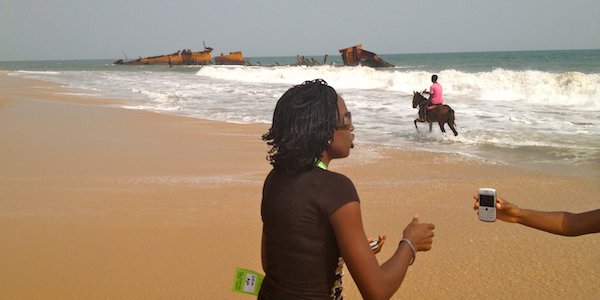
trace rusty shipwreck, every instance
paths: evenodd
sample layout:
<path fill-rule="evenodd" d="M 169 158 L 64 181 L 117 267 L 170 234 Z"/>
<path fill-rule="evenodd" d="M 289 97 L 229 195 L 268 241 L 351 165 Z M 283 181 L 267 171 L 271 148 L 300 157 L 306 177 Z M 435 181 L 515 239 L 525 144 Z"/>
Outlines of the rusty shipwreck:
<path fill-rule="evenodd" d="M 222 52 L 220 56 L 215 56 L 214 59 L 216 65 L 246 65 L 247 63 L 248 62 L 244 61 L 243 56 L 241 51 L 237 51 L 235 52 L 231 52 L 225 56 Z"/>
<path fill-rule="evenodd" d="M 204 51 L 193 51 L 188 49 L 180 50 L 174 53 L 148 57 L 141 57 L 135 60 L 127 61 L 120 59 L 114 62 L 114 64 L 123 65 L 204 65 L 212 63 L 211 57 L 211 53 L 213 49 L 205 46 Z"/>
<path fill-rule="evenodd" d="M 357 65 L 372 67 L 376 68 L 381 67 L 394 67 L 394 64 L 389 63 L 382 59 L 376 54 L 372 52 L 363 49 L 362 44 L 359 44 L 354 46 L 342 49 L 339 50 L 343 60 L 345 66 L 359 66 Z"/>

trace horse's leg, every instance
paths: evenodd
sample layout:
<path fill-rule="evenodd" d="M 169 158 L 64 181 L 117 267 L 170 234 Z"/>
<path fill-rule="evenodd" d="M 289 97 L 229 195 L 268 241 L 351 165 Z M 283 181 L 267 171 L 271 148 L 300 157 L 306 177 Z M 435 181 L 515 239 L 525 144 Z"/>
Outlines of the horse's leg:
<path fill-rule="evenodd" d="M 449 121 L 448 123 L 448 127 L 449 125 L 451 130 L 452 129 L 453 134 L 454 132 L 454 136 L 457 136 L 458 134 L 458 130 L 457 132 L 455 127 L 454 129 L 455 124 L 454 123 L 454 118 L 452 118 L 452 122 Z"/>
<path fill-rule="evenodd" d="M 418 119 L 415 119 L 414 122 L 415 127 L 418 131 L 418 126 L 417 125 Z"/>
<path fill-rule="evenodd" d="M 450 121 L 448 124 L 454 135 L 455 136 L 459 135 L 458 134 L 458 133 L 455 128 L 455 124 L 454 123 L 450 123 Z"/>
<path fill-rule="evenodd" d="M 444 126 L 444 122 L 440 121 L 438 123 L 440 128 L 443 133 L 444 133 L 446 132 Z"/>
<path fill-rule="evenodd" d="M 437 118 L 437 114 L 434 114 L 434 111 L 426 111 L 426 119 L 429 125 L 429 132 L 432 132 L 432 120 L 435 120 Z"/>

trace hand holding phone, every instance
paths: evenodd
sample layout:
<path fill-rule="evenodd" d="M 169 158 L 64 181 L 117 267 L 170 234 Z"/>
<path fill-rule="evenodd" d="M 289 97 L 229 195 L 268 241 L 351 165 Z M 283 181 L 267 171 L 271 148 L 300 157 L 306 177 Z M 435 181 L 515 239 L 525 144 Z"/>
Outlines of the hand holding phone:
<path fill-rule="evenodd" d="M 374 240 L 369 243 L 369 245 L 371 249 L 371 250 L 375 250 L 378 246 L 380 242 L 379 238 L 375 238 Z"/>
<path fill-rule="evenodd" d="M 380 252 L 385 242 L 386 237 L 385 235 L 381 236 L 380 234 L 380 236 L 373 238 L 368 238 L 369 246 L 374 253 L 376 254 Z"/>
<path fill-rule="evenodd" d="M 493 188 L 479 188 L 479 206 L 478 213 L 480 221 L 493 222 L 496 220 L 496 190 Z"/>

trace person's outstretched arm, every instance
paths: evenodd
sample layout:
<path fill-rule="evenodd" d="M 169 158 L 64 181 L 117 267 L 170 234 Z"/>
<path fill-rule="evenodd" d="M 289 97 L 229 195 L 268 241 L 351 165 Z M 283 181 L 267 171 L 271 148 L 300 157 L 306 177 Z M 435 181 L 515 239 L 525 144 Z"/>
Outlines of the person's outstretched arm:
<path fill-rule="evenodd" d="M 530 227 L 551 233 L 566 236 L 577 236 L 587 234 L 600 232 L 600 209 L 581 213 L 561 212 L 563 211 L 551 212 L 538 211 L 530 209 L 523 209 L 497 196 L 496 210 L 497 218 L 503 221 L 513 223 L 518 223 Z M 478 209 L 479 205 L 478 197 L 476 194 L 474 209 Z"/>
<path fill-rule="evenodd" d="M 364 299 L 388 299 L 395 293 L 402 283 L 408 267 L 414 258 L 412 249 L 408 242 L 400 242 L 396 251 L 390 259 L 380 266 L 377 261 L 373 252 L 365 242 L 366 237 L 362 222 L 360 205 L 357 200 L 343 205 L 330 216 L 330 220 L 333 227 L 341 254 L 348 268 Z M 415 251 L 426 251 L 430 249 L 433 239 L 434 224 L 420 224 L 416 216 L 411 223 L 404 229 L 403 238 L 409 240 L 415 248 Z"/>

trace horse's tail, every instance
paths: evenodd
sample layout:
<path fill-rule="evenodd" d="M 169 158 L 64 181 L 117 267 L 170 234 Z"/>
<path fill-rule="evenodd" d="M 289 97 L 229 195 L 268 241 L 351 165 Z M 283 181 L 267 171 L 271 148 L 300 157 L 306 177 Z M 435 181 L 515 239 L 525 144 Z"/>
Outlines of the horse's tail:
<path fill-rule="evenodd" d="M 449 115 L 448 124 L 452 124 L 452 126 L 456 127 L 455 120 L 455 116 L 454 111 L 453 109 L 449 107 Z"/>
<path fill-rule="evenodd" d="M 450 127 L 453 132 L 454 136 L 457 136 L 458 134 L 457 130 L 456 132 L 455 116 L 454 111 L 453 109 L 449 107 L 449 112 L 448 123 Z"/>
<path fill-rule="evenodd" d="M 455 126 L 455 115 L 454 111 L 449 105 L 445 104 L 444 103 L 443 107 L 447 108 L 446 119 L 446 123 L 450 126 Z"/>

